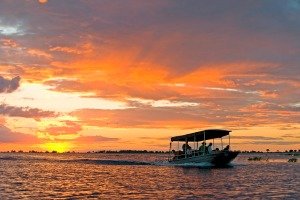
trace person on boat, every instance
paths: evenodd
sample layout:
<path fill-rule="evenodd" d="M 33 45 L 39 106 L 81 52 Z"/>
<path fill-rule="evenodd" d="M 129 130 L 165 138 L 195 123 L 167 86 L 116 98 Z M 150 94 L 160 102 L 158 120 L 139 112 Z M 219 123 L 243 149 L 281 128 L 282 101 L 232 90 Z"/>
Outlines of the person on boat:
<path fill-rule="evenodd" d="M 208 154 L 211 154 L 212 152 L 212 143 L 209 143 L 209 144 L 206 149 Z"/>
<path fill-rule="evenodd" d="M 185 155 L 185 153 L 186 151 L 188 155 L 191 151 L 191 145 L 190 147 L 188 143 L 186 143 L 182 145 L 182 149 Z"/>
<path fill-rule="evenodd" d="M 228 151 L 230 147 L 228 144 L 223 150 L 224 151 Z"/>
<path fill-rule="evenodd" d="M 206 143 L 204 142 L 202 142 L 202 144 L 199 148 L 199 150 L 200 154 L 204 154 L 205 152 L 206 147 Z"/>

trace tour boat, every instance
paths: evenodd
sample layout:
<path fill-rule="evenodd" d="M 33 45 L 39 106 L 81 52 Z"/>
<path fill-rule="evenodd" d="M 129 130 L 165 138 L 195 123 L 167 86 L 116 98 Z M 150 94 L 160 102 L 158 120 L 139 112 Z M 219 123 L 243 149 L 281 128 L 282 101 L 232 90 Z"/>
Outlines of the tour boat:
<path fill-rule="evenodd" d="M 239 152 L 230 150 L 230 132 L 232 132 L 228 130 L 214 129 L 209 129 L 183 135 L 177 136 L 171 138 L 170 147 L 169 163 L 182 165 L 183 164 L 207 164 L 213 166 L 224 166 L 228 164 L 238 156 Z M 223 137 L 227 136 L 229 140 L 229 144 L 223 149 Z M 215 142 L 216 138 L 221 140 L 219 144 L 221 148 L 215 148 Z M 176 150 L 172 150 L 173 142 L 178 142 L 178 148 L 176 152 Z M 210 147 L 207 147 L 206 144 L 207 140 L 211 142 Z M 188 145 L 188 141 L 193 143 L 193 148 Z M 180 150 L 180 143 L 183 143 L 182 148 L 184 148 Z M 202 144 L 199 148 L 199 142 L 202 142 Z"/>

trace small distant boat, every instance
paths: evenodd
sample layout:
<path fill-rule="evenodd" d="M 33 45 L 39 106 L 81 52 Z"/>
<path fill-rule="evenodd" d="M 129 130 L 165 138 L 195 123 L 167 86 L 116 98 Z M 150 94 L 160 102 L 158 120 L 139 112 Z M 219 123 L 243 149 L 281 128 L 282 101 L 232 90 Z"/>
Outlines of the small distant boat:
<path fill-rule="evenodd" d="M 170 146 L 169 163 L 176 164 L 208 164 L 214 166 L 224 166 L 228 164 L 238 156 L 239 152 L 235 151 L 231 151 L 230 146 L 230 132 L 232 132 L 228 130 L 214 129 L 207 129 L 209 130 L 204 130 L 196 132 L 183 135 L 177 136 L 171 138 Z M 221 139 L 221 145 L 220 149 L 214 147 L 215 139 L 219 138 Z M 228 136 L 229 140 L 229 144 L 223 149 L 223 137 Z M 173 141 L 178 143 L 178 151 L 172 150 Z M 209 147 L 206 146 L 206 141 L 213 140 Z M 193 150 L 189 145 L 188 142 L 192 142 L 194 146 Z M 182 150 L 179 151 L 180 143 L 183 143 Z M 199 142 L 202 142 L 202 144 L 199 148 Z"/>
<path fill-rule="evenodd" d="M 291 158 L 287 161 L 290 162 L 297 162 L 297 159 L 295 158 Z"/>

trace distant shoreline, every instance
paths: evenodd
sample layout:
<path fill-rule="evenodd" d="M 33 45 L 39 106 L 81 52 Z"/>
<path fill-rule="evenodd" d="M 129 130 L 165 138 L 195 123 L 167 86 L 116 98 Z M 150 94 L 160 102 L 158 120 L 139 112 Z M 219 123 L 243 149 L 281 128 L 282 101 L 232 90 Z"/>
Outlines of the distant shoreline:
<path fill-rule="evenodd" d="M 25 151 L 19 150 L 21 151 L 17 151 L 11 150 L 13 151 L 1 151 L 0 153 L 4 154 L 5 153 L 12 153 L 19 154 L 26 153 L 30 154 L 34 153 L 43 154 L 70 154 L 74 153 L 83 154 L 167 154 L 170 152 L 168 151 L 161 151 L 141 150 L 105 150 L 93 151 L 81 152 L 69 151 L 65 152 L 49 151 Z M 297 151 L 293 150 L 289 150 L 291 151 L 287 151 L 279 152 L 280 151 L 272 152 L 252 151 L 238 151 L 242 154 L 275 154 L 294 155 L 299 156 L 300 154 L 300 150 Z"/>

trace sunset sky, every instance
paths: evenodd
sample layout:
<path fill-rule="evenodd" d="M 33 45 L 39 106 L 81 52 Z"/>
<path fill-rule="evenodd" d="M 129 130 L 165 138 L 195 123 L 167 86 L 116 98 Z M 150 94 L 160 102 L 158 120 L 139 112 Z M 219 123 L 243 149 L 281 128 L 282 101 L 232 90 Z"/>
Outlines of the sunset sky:
<path fill-rule="evenodd" d="M 158 0 L 11 0 L 0 0 L 0 151 L 14 150 L 65 151 L 111 150 L 128 149 L 168 150 L 169 137 L 209 128 L 224 128 L 232 131 L 232 147 L 236 150 L 277 150 L 300 149 L 300 1 L 294 0 L 237 1 Z"/>

